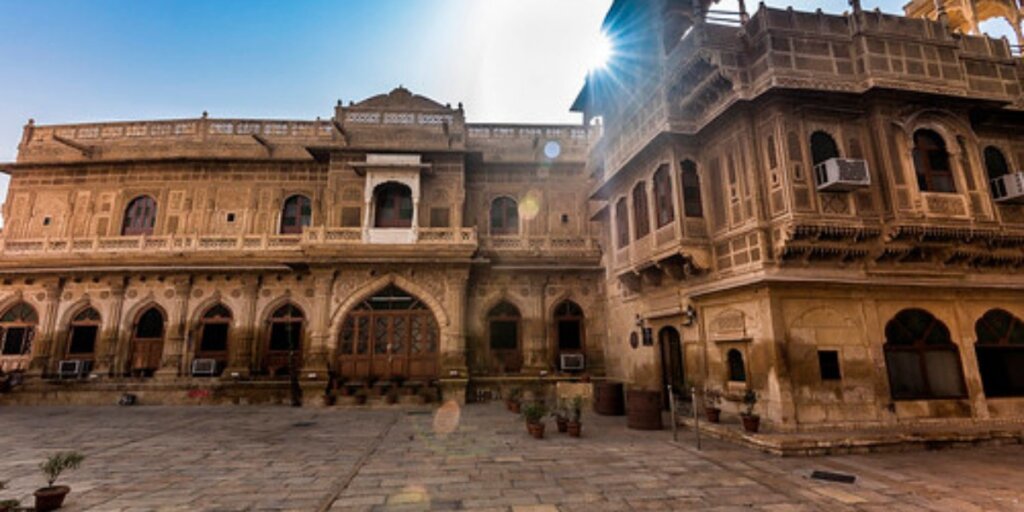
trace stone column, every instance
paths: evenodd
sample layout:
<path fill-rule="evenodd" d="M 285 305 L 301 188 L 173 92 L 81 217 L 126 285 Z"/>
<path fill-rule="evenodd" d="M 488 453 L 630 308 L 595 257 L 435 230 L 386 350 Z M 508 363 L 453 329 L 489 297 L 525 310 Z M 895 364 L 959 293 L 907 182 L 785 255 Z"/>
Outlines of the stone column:
<path fill-rule="evenodd" d="M 257 328 L 256 309 L 262 276 L 244 276 L 242 283 L 243 306 L 240 311 L 234 311 L 234 316 L 229 333 L 229 364 L 222 375 L 227 378 L 245 378 L 249 376 L 252 368 L 253 350 L 255 333 Z"/>
<path fill-rule="evenodd" d="M 172 379 L 178 377 L 181 373 L 185 348 L 189 297 L 192 287 L 192 280 L 190 275 L 181 275 L 173 278 L 175 300 L 173 310 L 169 312 L 167 330 L 160 369 L 156 372 L 155 377 L 162 379 Z"/>
<path fill-rule="evenodd" d="M 301 371 L 303 380 L 314 378 L 318 380 L 325 380 L 328 375 L 328 363 L 329 353 L 328 344 L 330 336 L 330 310 L 335 274 L 333 270 L 325 270 L 313 272 L 314 286 L 314 305 L 309 326 L 310 333 L 308 346 L 304 347 L 303 367 Z M 310 376 L 315 374 L 315 378 Z"/>
<path fill-rule="evenodd" d="M 63 288 L 63 279 L 59 279 L 44 284 L 45 302 L 44 309 L 35 339 L 28 371 L 28 377 L 40 378 L 48 372 L 51 365 L 51 354 L 56 348 L 57 313 Z"/>
<path fill-rule="evenodd" d="M 125 279 L 121 277 L 110 278 L 108 285 L 112 300 L 109 310 L 104 319 L 104 327 L 99 336 L 99 343 L 95 350 L 96 358 L 92 373 L 99 376 L 120 376 L 129 363 L 123 360 L 117 356 L 128 352 L 120 350 L 121 339 L 121 320 L 125 290 Z"/>
<path fill-rule="evenodd" d="M 446 276 L 447 282 L 447 288 L 445 300 L 447 306 L 449 326 L 442 326 L 442 338 L 440 342 L 442 377 L 451 376 L 451 371 L 457 371 L 461 377 L 467 375 L 466 331 L 465 322 L 465 314 L 467 295 L 468 269 L 449 270 Z"/>

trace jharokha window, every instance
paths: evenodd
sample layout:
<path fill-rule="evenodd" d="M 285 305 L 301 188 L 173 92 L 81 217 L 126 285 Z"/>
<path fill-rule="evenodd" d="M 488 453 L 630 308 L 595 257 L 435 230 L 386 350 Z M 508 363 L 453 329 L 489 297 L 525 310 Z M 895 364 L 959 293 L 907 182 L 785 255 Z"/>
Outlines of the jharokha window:
<path fill-rule="evenodd" d="M 691 160 L 686 160 L 681 163 L 681 179 L 683 199 L 684 213 L 685 217 L 690 218 L 703 218 L 703 212 L 700 182 L 696 163 Z"/>
<path fill-rule="evenodd" d="M 1002 151 L 993 146 L 987 146 L 984 151 L 984 157 L 987 174 L 989 179 L 993 180 L 1009 173 L 1009 165 Z"/>
<path fill-rule="evenodd" d="M 886 342 L 884 346 L 885 356 L 892 395 L 894 399 L 936 399 L 965 397 L 965 389 L 959 354 L 956 345 L 952 342 L 948 328 L 940 321 L 926 311 L 918 309 L 907 309 L 897 314 L 885 327 Z"/>
<path fill-rule="evenodd" d="M 152 235 L 154 230 L 156 218 L 156 202 L 151 196 L 140 196 L 130 201 L 125 211 L 122 229 L 122 236 Z"/>
<path fill-rule="evenodd" d="M 304 228 L 311 225 L 311 217 L 312 211 L 311 202 L 309 198 L 303 195 L 295 195 L 290 197 L 284 202 L 282 210 L 280 229 L 280 234 L 301 234 Z"/>
<path fill-rule="evenodd" d="M 661 165 L 655 173 L 653 178 L 657 218 L 657 227 L 660 228 L 674 221 L 674 209 L 670 169 L 668 165 Z"/>
<path fill-rule="evenodd" d="M 489 336 L 489 347 L 501 367 L 500 371 L 512 373 L 521 371 L 522 359 L 520 349 L 520 333 L 521 315 L 517 307 L 505 301 L 493 307 L 488 314 Z"/>
<path fill-rule="evenodd" d="M 630 238 L 629 240 L 628 208 L 626 198 L 622 198 L 616 203 L 615 212 L 615 221 L 616 229 L 617 247 L 621 249 L 629 245 Z"/>
<path fill-rule="evenodd" d="M 743 355 L 738 349 L 730 349 L 727 354 L 727 360 L 729 375 L 729 380 L 735 382 L 745 382 L 747 379 Z"/>
<path fill-rule="evenodd" d="M 975 326 L 977 337 L 976 352 L 985 395 L 989 397 L 1017 397 L 1024 396 L 1024 323 L 1018 318 L 1003 310 L 996 309 L 988 312 L 978 320 Z"/>
<path fill-rule="evenodd" d="M 519 225 L 518 206 L 515 200 L 508 197 L 499 197 L 492 202 L 490 212 L 490 231 L 492 235 L 511 235 L 518 234 L 519 230 Z"/>
<path fill-rule="evenodd" d="M 918 130 L 914 135 L 913 161 L 920 191 L 931 192 L 956 193 L 950 158 L 944 141 L 938 133 L 930 130 Z"/>
<path fill-rule="evenodd" d="M 38 320 L 37 312 L 28 303 L 20 302 L 9 308 L 0 318 L 0 355 L 7 356 L 23 356 L 31 353 L 31 346 Z"/>
<path fill-rule="evenodd" d="M 812 133 L 811 140 L 811 151 L 813 163 L 815 166 L 828 160 L 833 158 L 837 158 L 840 156 L 837 144 L 830 134 L 820 131 Z"/>
<path fill-rule="evenodd" d="M 375 192 L 375 206 L 376 210 L 375 227 L 380 228 L 408 228 L 412 226 L 413 212 L 413 203 L 411 189 L 403 184 L 389 182 L 379 186 Z"/>
<path fill-rule="evenodd" d="M 632 193 L 635 237 L 638 240 L 648 235 L 650 231 L 648 202 L 648 198 L 646 189 L 645 182 L 640 182 L 634 188 Z"/>

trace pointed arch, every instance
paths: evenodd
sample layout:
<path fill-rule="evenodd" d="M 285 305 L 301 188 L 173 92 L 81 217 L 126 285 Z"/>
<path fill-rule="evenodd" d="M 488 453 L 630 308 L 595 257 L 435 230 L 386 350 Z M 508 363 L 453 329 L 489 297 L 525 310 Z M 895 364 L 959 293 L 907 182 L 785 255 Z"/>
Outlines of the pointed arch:
<path fill-rule="evenodd" d="M 885 342 L 883 346 L 891 391 L 893 399 L 928 399 L 961 398 L 967 395 L 958 347 L 952 340 L 947 325 L 926 310 L 910 307 L 899 312 L 885 326 Z"/>
<path fill-rule="evenodd" d="M 133 318 L 132 325 L 129 360 L 131 373 L 135 375 L 150 376 L 160 367 L 166 330 L 166 314 L 158 304 L 152 302 L 145 308 L 140 310 Z"/>
<path fill-rule="evenodd" d="M 265 330 L 265 354 L 264 365 L 269 374 L 276 376 L 283 375 L 302 367 L 302 359 L 307 329 L 308 315 L 295 301 L 287 300 L 273 308 L 268 308 L 269 314 L 264 318 Z"/>
<path fill-rule="evenodd" d="M 523 329 L 522 324 L 523 316 L 518 306 L 506 300 L 502 300 L 486 311 L 487 337 L 487 346 L 492 356 L 500 366 L 499 370 L 504 373 L 518 373 L 522 368 L 523 363 L 522 344 Z"/>
<path fill-rule="evenodd" d="M 339 305 L 335 309 L 331 317 L 331 330 L 330 334 L 332 339 L 337 339 L 344 317 L 357 305 L 361 303 L 378 291 L 390 285 L 394 285 L 415 296 L 425 304 L 433 313 L 438 324 L 442 329 L 450 325 L 449 316 L 440 302 L 434 295 L 414 282 L 402 276 L 390 273 L 376 279 L 363 283 Z"/>
<path fill-rule="evenodd" d="M 19 301 L 1 310 L 0 316 L 0 358 L 12 357 L 21 358 L 30 356 L 32 348 L 32 342 L 38 328 L 39 318 L 37 311 L 33 306 L 24 301 Z M 0 369 L 9 370 L 8 364 L 0 360 Z"/>
<path fill-rule="evenodd" d="M 154 231 L 157 214 L 157 204 L 155 199 L 149 195 L 140 195 L 130 200 L 125 208 L 122 222 L 121 235 L 126 236 L 152 235 Z"/>
<path fill-rule="evenodd" d="M 1018 317 L 1002 309 L 993 309 L 986 312 L 975 324 L 977 339 L 975 346 L 981 379 L 986 397 L 1017 397 L 1024 396 L 1024 322 Z"/>
<path fill-rule="evenodd" d="M 312 222 L 312 202 L 308 196 L 304 194 L 293 194 L 285 199 L 282 203 L 279 226 L 279 234 L 301 234 L 304 228 L 310 226 Z"/>

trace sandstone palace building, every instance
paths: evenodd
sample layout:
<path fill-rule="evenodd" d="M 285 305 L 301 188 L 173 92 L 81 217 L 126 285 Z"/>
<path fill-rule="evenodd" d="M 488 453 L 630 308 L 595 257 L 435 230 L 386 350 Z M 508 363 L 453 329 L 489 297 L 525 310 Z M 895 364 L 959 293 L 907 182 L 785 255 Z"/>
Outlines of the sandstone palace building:
<path fill-rule="evenodd" d="M 296 371 L 305 390 L 323 389 L 326 381 L 418 383 L 459 401 L 529 385 L 604 378 L 651 390 L 702 388 L 722 390 L 728 415 L 746 390 L 755 390 L 765 426 L 775 431 L 1024 420 L 1024 67 L 1017 42 L 978 35 L 977 22 L 998 15 L 1021 25 L 1021 6 L 1012 0 L 914 0 L 905 17 L 862 10 L 855 0 L 849 13 L 838 15 L 759 7 L 754 13 L 723 13 L 700 0 L 618 0 L 605 20 L 617 52 L 608 69 L 591 73 L 572 108 L 586 120 L 575 126 L 467 123 L 463 110 L 401 89 L 337 106 L 329 117 L 295 121 L 200 118 L 158 121 L 25 126 L 16 162 L 0 165 L 11 178 L 0 245 L 0 364 L 5 372 L 24 372 L 24 383 L 0 400 L 107 403 L 126 390 L 151 403 L 187 403 L 199 390 L 220 401 L 280 399 Z"/>

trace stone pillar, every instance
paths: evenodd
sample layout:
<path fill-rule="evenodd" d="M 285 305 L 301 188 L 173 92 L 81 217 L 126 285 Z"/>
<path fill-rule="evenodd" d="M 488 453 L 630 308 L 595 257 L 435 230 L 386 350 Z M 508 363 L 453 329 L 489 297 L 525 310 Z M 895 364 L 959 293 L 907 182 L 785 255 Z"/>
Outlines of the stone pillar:
<path fill-rule="evenodd" d="M 128 363 L 117 356 L 128 352 L 119 350 L 121 341 L 120 330 L 125 287 L 125 281 L 123 277 L 110 278 L 108 285 L 112 300 L 108 313 L 104 318 L 104 326 L 99 335 L 99 341 L 95 350 L 96 358 L 92 372 L 94 376 L 120 376 L 123 369 L 127 368 Z"/>
<path fill-rule="evenodd" d="M 40 378 L 49 371 L 51 364 L 51 353 L 56 350 L 57 342 L 57 314 L 64 283 L 62 279 L 44 284 L 45 305 L 34 343 L 31 359 L 27 373 L 29 377 Z"/>
<path fill-rule="evenodd" d="M 310 326 L 310 333 L 308 346 L 304 348 L 302 375 L 303 380 L 315 379 L 322 380 L 327 379 L 329 366 L 328 362 L 329 352 L 328 344 L 330 336 L 330 307 L 335 275 L 334 270 L 328 271 L 317 271 L 313 272 L 314 286 L 314 304 Z M 310 376 L 315 374 L 315 378 Z"/>
<path fill-rule="evenodd" d="M 254 340 L 257 324 L 255 316 L 259 290 L 261 285 L 262 276 L 245 276 L 242 282 L 243 305 L 240 311 L 235 311 L 231 327 L 229 331 L 229 364 L 222 375 L 226 378 L 245 378 L 249 376 L 252 367 Z"/>
<path fill-rule="evenodd" d="M 160 369 L 156 372 L 155 376 L 162 379 L 177 378 L 181 373 L 185 348 L 189 296 L 191 292 L 192 284 L 191 275 L 176 276 L 173 280 L 175 300 L 173 310 L 169 312 L 169 316 Z"/>
<path fill-rule="evenodd" d="M 448 327 L 442 326 L 441 355 L 442 377 L 452 376 L 452 371 L 457 371 L 459 376 L 467 376 L 467 368 L 465 313 L 467 296 L 468 269 L 449 270 L 446 277 L 448 285 L 445 300 L 447 306 L 449 323 Z"/>

